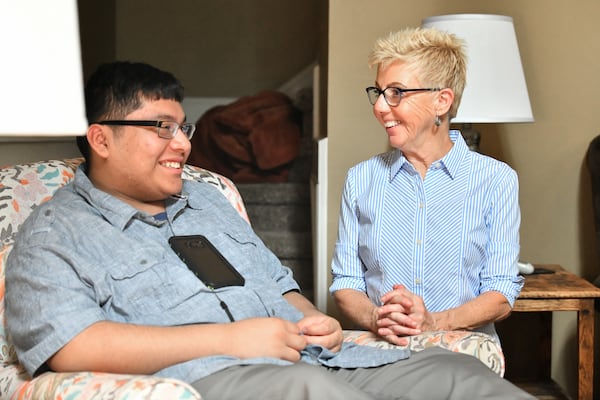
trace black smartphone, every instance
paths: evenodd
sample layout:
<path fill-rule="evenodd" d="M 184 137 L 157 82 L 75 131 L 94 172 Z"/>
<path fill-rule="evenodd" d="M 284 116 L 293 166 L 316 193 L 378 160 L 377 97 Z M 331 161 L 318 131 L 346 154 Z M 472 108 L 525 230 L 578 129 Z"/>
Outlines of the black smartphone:
<path fill-rule="evenodd" d="M 169 244 L 174 251 L 187 266 L 206 286 L 215 289 L 228 286 L 243 286 L 245 282 L 244 278 L 210 242 L 207 238 L 202 235 L 190 235 L 188 236 L 174 236 L 169 239 Z"/>
<path fill-rule="evenodd" d="M 533 270 L 532 274 L 551 274 L 555 273 L 555 271 L 548 269 L 544 268 L 534 267 L 534 272 Z"/>

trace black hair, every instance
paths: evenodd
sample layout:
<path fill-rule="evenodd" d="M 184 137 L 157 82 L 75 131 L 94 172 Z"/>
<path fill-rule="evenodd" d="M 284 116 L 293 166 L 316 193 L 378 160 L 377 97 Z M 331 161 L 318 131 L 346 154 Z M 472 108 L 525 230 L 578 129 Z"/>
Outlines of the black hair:
<path fill-rule="evenodd" d="M 103 119 L 124 119 L 127 115 L 141 107 L 143 100 L 153 100 L 166 99 L 182 102 L 184 95 L 184 88 L 178 79 L 170 73 L 161 70 L 148 64 L 140 62 L 117 61 L 100 65 L 87 81 L 85 91 L 86 117 L 90 125 Z M 85 136 L 78 136 L 77 145 L 84 158 L 88 161 L 90 156 L 89 144 Z"/>

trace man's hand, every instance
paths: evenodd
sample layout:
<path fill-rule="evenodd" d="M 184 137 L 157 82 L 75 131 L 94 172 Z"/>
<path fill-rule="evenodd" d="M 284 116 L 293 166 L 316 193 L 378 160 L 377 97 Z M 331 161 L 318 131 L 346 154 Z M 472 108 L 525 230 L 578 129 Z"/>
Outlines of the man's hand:
<path fill-rule="evenodd" d="M 297 327 L 306 338 L 308 344 L 313 344 L 320 345 L 332 351 L 339 351 L 343 340 L 342 328 L 339 322 L 335 319 L 321 312 L 309 301 L 299 293 L 291 291 L 285 294 L 284 297 L 288 302 L 299 310 L 304 314 L 304 318 L 297 323 Z"/>
<path fill-rule="evenodd" d="M 324 314 L 314 315 L 303 318 L 296 324 L 306 339 L 308 344 L 313 344 L 320 345 L 332 351 L 336 352 L 341 349 L 343 338 L 342 329 L 340 323 L 335 319 Z"/>
<path fill-rule="evenodd" d="M 309 342 L 308 338 L 301 328 L 292 322 L 277 318 L 253 318 L 235 322 L 228 325 L 230 335 L 228 340 L 231 344 L 231 348 L 230 353 L 242 358 L 265 357 L 277 358 L 289 361 L 296 362 L 300 360 L 300 351 L 304 349 Z"/>

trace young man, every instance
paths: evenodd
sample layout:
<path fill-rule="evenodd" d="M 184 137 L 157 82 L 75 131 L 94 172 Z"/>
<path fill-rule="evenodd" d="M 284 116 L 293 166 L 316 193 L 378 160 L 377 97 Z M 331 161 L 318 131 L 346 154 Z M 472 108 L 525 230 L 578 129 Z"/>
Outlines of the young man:
<path fill-rule="evenodd" d="M 120 373 L 153 374 L 183 379 L 196 387 L 205 399 L 399 399 L 530 398 L 474 358 L 436 349 L 410 354 L 342 344 L 341 324 L 320 312 L 301 295 L 289 269 L 281 265 L 229 203 L 211 185 L 181 180 L 182 168 L 188 156 L 194 125 L 185 122 L 182 85 L 170 74 L 141 63 L 118 62 L 101 66 L 86 85 L 86 102 L 89 125 L 87 135 L 77 141 L 87 162 L 77 170 L 74 181 L 37 209 L 24 224 L 8 260 L 6 300 L 8 327 L 21 361 L 32 375 L 48 370 L 61 371 L 93 370 Z M 204 235 L 244 278 L 244 282 L 217 288 L 200 281 L 170 247 L 169 238 L 188 235 Z"/>

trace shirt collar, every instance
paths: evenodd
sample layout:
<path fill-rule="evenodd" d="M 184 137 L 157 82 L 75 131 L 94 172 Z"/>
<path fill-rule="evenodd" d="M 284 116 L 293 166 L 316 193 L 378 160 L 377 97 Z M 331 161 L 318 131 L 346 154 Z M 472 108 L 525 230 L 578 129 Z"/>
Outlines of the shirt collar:
<path fill-rule="evenodd" d="M 448 153 L 435 163 L 440 164 L 443 169 L 448 173 L 451 178 L 454 178 L 458 172 L 461 162 L 468 153 L 470 151 L 459 130 L 449 130 L 449 137 L 454 144 Z M 417 172 L 400 150 L 398 150 L 388 153 L 387 161 L 390 166 L 390 181 L 392 181 L 403 168 L 412 174 L 416 174 Z"/>
<path fill-rule="evenodd" d="M 459 130 L 450 130 L 449 135 L 451 140 L 454 144 L 450 150 L 440 161 L 441 162 L 452 179 L 457 175 L 459 171 L 460 165 L 463 160 L 468 154 L 470 150 L 467 145 Z"/>
<path fill-rule="evenodd" d="M 87 168 L 86 164 L 82 164 L 77 169 L 73 183 L 74 191 L 84 198 L 91 205 L 112 225 L 122 230 L 126 228 L 134 218 L 156 226 L 164 225 L 168 221 L 164 220 L 157 220 L 151 215 L 141 211 L 105 192 L 95 187 L 86 174 Z M 188 196 L 183 194 L 167 198 L 166 207 L 167 218 L 170 222 L 188 203 Z"/>

